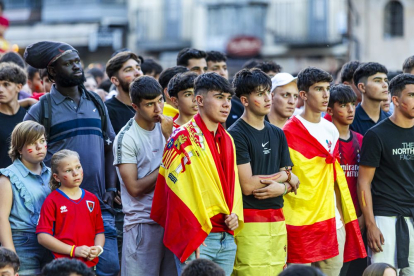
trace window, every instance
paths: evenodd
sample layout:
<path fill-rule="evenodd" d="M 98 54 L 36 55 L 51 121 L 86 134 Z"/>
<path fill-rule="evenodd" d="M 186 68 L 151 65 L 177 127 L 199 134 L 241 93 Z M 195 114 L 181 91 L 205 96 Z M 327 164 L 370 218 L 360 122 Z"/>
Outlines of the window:
<path fill-rule="evenodd" d="M 398 1 L 389 1 L 385 7 L 384 30 L 384 35 L 386 38 L 401 37 L 404 35 L 404 10 L 402 4 Z"/>

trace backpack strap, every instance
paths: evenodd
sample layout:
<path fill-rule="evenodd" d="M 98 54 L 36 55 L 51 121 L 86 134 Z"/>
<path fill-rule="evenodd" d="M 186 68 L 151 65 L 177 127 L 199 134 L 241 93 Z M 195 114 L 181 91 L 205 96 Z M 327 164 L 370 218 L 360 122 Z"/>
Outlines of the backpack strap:
<path fill-rule="evenodd" d="M 51 102 L 50 93 L 47 93 L 42 96 L 41 96 L 39 100 L 40 102 L 41 110 L 40 114 L 39 123 L 43 125 L 45 128 L 45 136 L 47 141 L 49 141 L 49 136 L 51 127 L 52 113 L 52 109 Z"/>

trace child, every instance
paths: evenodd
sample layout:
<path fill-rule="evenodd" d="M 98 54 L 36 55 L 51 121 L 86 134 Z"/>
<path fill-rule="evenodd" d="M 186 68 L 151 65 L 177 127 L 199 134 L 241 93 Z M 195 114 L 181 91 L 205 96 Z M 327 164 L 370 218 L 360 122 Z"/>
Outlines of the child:
<path fill-rule="evenodd" d="M 20 262 L 19 258 L 16 253 L 6 248 L 2 247 L 0 247 L 0 275 L 9 276 L 19 276 L 18 269 L 19 271 Z"/>
<path fill-rule="evenodd" d="M 194 89 L 194 81 L 197 76 L 197 74 L 193 72 L 186 72 L 175 75 L 170 81 L 168 85 L 168 93 L 170 97 L 172 102 L 178 107 L 179 112 L 178 116 L 174 117 L 174 121 L 173 130 L 186 123 L 190 121 L 198 111 L 198 107 L 195 100 Z"/>
<path fill-rule="evenodd" d="M 53 155 L 51 161 L 51 169 L 53 174 L 50 180 L 50 185 L 52 192 L 46 199 L 42 207 L 41 214 L 36 231 L 39 243 L 53 252 L 55 258 L 69 257 L 78 259 L 84 262 L 88 267 L 94 267 L 98 262 L 98 256 L 102 254 L 105 241 L 103 221 L 99 202 L 95 195 L 79 187 L 83 179 L 83 170 L 79 160 L 79 153 L 69 150 L 61 150 Z"/>
<path fill-rule="evenodd" d="M 44 267 L 42 271 L 42 276 L 71 276 L 75 275 L 80 276 L 93 276 L 96 274 L 82 262 L 76 259 L 60 258 L 61 259 L 56 259 Z"/>
<path fill-rule="evenodd" d="M 11 143 L 9 155 L 13 163 L 6 168 L 0 170 L 0 242 L 2 246 L 16 252 L 21 258 L 20 275 L 35 275 L 40 274 L 42 267 L 52 259 L 52 254 L 38 243 L 35 232 L 36 224 L 39 218 L 41 207 L 46 198 L 51 191 L 47 184 L 51 175 L 50 169 L 44 165 L 43 160 L 46 157 L 47 147 L 44 134 L 45 130 L 43 126 L 33 121 L 27 121 L 18 124 L 11 133 Z"/>

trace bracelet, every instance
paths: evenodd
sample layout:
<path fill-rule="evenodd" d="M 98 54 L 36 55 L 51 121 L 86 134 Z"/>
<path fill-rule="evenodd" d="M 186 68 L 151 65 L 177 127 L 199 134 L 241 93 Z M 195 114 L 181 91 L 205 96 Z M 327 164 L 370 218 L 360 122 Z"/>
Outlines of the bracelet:
<path fill-rule="evenodd" d="M 105 190 L 108 192 L 115 192 L 116 193 L 117 192 L 117 188 L 109 188 Z"/>
<path fill-rule="evenodd" d="M 285 170 L 288 176 L 288 177 L 286 181 L 287 182 L 289 183 L 291 179 L 291 174 L 290 170 Z"/>
<path fill-rule="evenodd" d="M 288 191 L 287 186 L 285 183 L 283 183 L 285 187 L 285 192 L 284 190 L 283 196 L 287 194 L 287 189 Z"/>
<path fill-rule="evenodd" d="M 71 258 L 74 257 L 74 252 L 76 247 L 77 246 L 73 245 L 70 252 L 70 256 Z"/>
<path fill-rule="evenodd" d="M 97 256 L 99 257 L 104 251 L 105 250 L 101 247 L 103 246 L 97 245 L 95 246 L 97 247 L 101 250 L 99 254 Z"/>

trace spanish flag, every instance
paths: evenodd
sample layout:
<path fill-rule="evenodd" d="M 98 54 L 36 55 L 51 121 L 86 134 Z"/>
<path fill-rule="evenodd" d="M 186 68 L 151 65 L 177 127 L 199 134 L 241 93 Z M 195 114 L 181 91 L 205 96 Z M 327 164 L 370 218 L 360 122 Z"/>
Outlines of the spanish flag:
<path fill-rule="evenodd" d="M 239 219 L 239 226 L 234 232 L 235 236 L 243 227 L 243 213 L 242 196 L 239 181 L 233 140 L 219 123 L 216 136 L 221 138 L 217 141 L 213 135 L 206 127 L 198 113 L 191 121 L 174 131 L 167 143 L 164 152 L 155 189 L 151 214 L 151 218 L 165 228 L 163 243 L 183 262 L 200 246 L 213 228 L 210 218 L 222 214 L 236 213 Z"/>
<path fill-rule="evenodd" d="M 338 160 L 339 152 L 337 143 L 333 154 L 329 153 L 308 131 L 298 118 L 294 117 L 283 128 L 286 136 L 291 158 L 294 165 L 293 172 L 301 182 L 297 195 L 288 194 L 284 197 L 285 201 L 284 212 L 286 220 L 288 236 L 288 263 L 310 263 L 328 259 L 339 255 L 336 231 L 334 192 L 334 182 L 338 184 L 341 196 L 342 210 L 346 233 L 346 240 L 344 252 L 344 262 L 366 257 L 366 253 L 353 203 L 347 184 L 345 176 Z"/>

